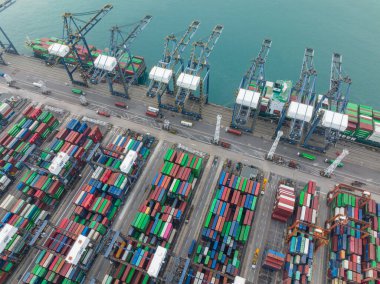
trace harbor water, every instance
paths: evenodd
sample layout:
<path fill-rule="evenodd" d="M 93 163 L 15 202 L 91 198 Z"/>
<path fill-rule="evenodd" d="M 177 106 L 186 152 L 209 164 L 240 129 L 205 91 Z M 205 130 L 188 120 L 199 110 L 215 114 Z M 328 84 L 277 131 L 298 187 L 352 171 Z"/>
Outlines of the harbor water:
<path fill-rule="evenodd" d="M 234 99 L 233 95 L 252 58 L 256 55 L 264 38 L 270 38 L 273 42 L 266 66 L 266 76 L 268 80 L 286 79 L 297 80 L 300 70 L 305 47 L 312 47 L 315 51 L 315 66 L 318 72 L 317 93 L 325 93 L 329 85 L 330 65 L 332 52 L 337 52 L 343 54 L 343 67 L 353 80 L 350 97 L 352 101 L 380 108 L 380 96 L 377 85 L 379 79 L 380 53 L 380 18 L 377 13 L 380 9 L 380 1 L 376 0 L 359 1 L 353 0 L 294 0 L 288 1 L 274 0 L 270 1 L 264 0 L 127 0 L 110 1 L 93 0 L 89 1 L 25 0 L 17 0 L 13 6 L 0 14 L 0 24 L 9 35 L 20 52 L 31 55 L 31 51 L 25 47 L 25 40 L 27 36 L 31 39 L 41 37 L 60 37 L 62 33 L 62 20 L 61 16 L 63 12 L 79 12 L 95 10 L 110 2 L 115 7 L 87 36 L 88 41 L 101 49 L 106 48 L 109 41 L 109 28 L 114 25 L 122 25 L 135 22 L 147 14 L 153 15 L 153 20 L 134 43 L 132 49 L 134 54 L 144 56 L 149 69 L 157 62 L 161 55 L 165 36 L 171 33 L 181 35 L 191 21 L 196 19 L 201 21 L 201 25 L 194 39 L 205 39 L 216 24 L 224 24 L 224 32 L 209 59 L 212 66 L 211 79 L 210 100 L 215 103 L 228 106 L 232 105 Z"/>

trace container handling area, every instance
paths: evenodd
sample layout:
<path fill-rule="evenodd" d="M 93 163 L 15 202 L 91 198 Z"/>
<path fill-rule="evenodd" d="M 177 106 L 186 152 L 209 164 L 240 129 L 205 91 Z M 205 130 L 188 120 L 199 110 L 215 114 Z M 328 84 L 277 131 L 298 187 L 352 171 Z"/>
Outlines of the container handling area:
<path fill-rule="evenodd" d="M 96 11 L 64 14 L 64 32 L 61 37 L 41 38 L 27 41 L 35 57 L 19 55 L 9 36 L 0 46 L 0 92 L 0 283 L 28 283 L 107 284 L 122 283 L 237 284 L 276 283 L 292 284 L 321 283 L 380 283 L 380 203 L 379 188 L 380 110 L 348 100 L 352 79 L 343 72 L 341 54 L 333 53 L 331 60 L 330 88 L 319 96 L 315 90 L 317 72 L 314 67 L 314 48 L 305 48 L 300 76 L 294 80 L 269 80 L 264 71 L 273 42 L 264 38 L 259 52 L 244 75 L 233 97 L 234 107 L 230 109 L 210 103 L 214 96 L 210 79 L 212 55 L 225 27 L 216 24 L 207 38 L 192 40 L 202 23 L 198 20 L 192 21 L 184 33 L 167 35 L 162 58 L 148 71 L 144 57 L 132 53 L 133 42 L 154 18 L 149 15 L 144 16 L 127 32 L 126 25 L 111 27 L 111 47 L 101 50 L 87 43 L 87 33 L 114 9 L 110 3 Z M 6 11 L 15 1 L 0 2 L 0 12 Z"/>

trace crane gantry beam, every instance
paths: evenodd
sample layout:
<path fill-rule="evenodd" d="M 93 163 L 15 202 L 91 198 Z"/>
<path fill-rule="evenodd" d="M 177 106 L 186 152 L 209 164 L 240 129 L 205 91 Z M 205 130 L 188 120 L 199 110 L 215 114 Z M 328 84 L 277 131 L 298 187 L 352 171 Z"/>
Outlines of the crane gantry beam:
<path fill-rule="evenodd" d="M 85 37 L 93 28 L 113 7 L 110 3 L 99 10 L 80 13 L 63 13 L 63 35 L 62 37 L 63 43 L 55 43 L 50 46 L 48 51 L 50 55 L 46 61 L 46 65 L 53 66 L 59 62 L 63 64 L 68 74 L 69 78 L 73 84 L 88 86 L 87 80 L 88 76 L 87 71 L 94 63 L 93 55 L 91 54 L 92 50 L 90 49 Z M 78 68 L 79 70 L 82 81 L 76 80 L 73 75 Z M 84 51 L 79 52 L 77 46 L 79 42 L 83 42 Z M 86 17 L 88 16 L 93 16 L 88 20 L 82 20 L 81 17 Z M 67 56 L 71 56 L 71 61 L 68 60 Z"/>
<path fill-rule="evenodd" d="M 303 136 L 306 123 L 310 122 L 311 117 L 308 119 L 308 113 L 313 113 L 315 101 L 315 88 L 317 73 L 314 67 L 314 50 L 311 48 L 305 48 L 301 70 L 299 78 L 292 91 L 288 101 L 285 105 L 283 109 L 276 129 L 276 133 L 281 130 L 287 117 L 291 119 L 289 131 L 286 131 L 286 135 L 284 135 L 282 139 L 292 144 L 297 144 L 302 141 Z M 295 107 L 295 111 L 297 114 L 293 117 L 287 113 L 292 103 Z"/>
<path fill-rule="evenodd" d="M 184 71 L 179 76 L 176 83 L 178 89 L 175 95 L 175 111 L 191 117 L 196 120 L 201 119 L 202 117 L 202 111 L 203 103 L 208 103 L 209 85 L 210 64 L 209 64 L 208 59 L 220 37 L 223 30 L 223 25 L 216 25 L 206 41 L 199 40 L 193 43 L 193 48 L 187 65 Z M 197 112 L 188 110 L 185 108 L 186 100 L 191 99 L 199 102 L 199 111 Z M 200 93 L 196 94 L 198 90 Z"/>
<path fill-rule="evenodd" d="M 261 99 L 264 90 L 263 85 L 265 82 L 265 64 L 271 47 L 272 41 L 269 39 L 264 39 L 262 43 L 261 48 L 256 58 L 252 62 L 251 66 L 243 77 L 236 92 L 237 98 L 233 110 L 231 123 L 231 127 L 248 132 L 253 132 L 256 119 L 260 111 Z M 249 121 L 251 116 L 252 120 L 250 123 Z M 254 85 L 255 90 L 252 89 Z"/>
<path fill-rule="evenodd" d="M 98 56 L 95 61 L 90 82 L 97 85 L 104 77 L 106 77 L 111 95 L 122 96 L 120 97 L 129 98 L 128 90 L 131 85 L 138 82 L 138 79 L 142 70 L 136 70 L 136 69 L 133 63 L 133 56 L 131 52 L 130 47 L 139 34 L 144 30 L 146 26 L 150 23 L 152 16 L 146 14 L 139 22 L 135 23 L 133 29 L 128 33 L 124 33 L 123 29 L 129 25 L 111 27 L 111 33 L 108 54 L 103 54 Z M 114 82 L 120 82 L 123 87 L 122 93 L 114 89 Z M 131 66 L 133 75 L 127 75 L 126 70 Z M 126 57 L 127 59 L 124 66 L 122 66 L 122 60 Z"/>
<path fill-rule="evenodd" d="M 176 77 L 178 73 L 184 71 L 184 64 L 182 54 L 190 42 L 190 41 L 200 26 L 200 22 L 194 19 L 190 24 L 180 39 L 178 39 L 176 35 L 172 34 L 168 35 L 165 39 L 164 51 L 160 60 L 157 65 L 152 68 L 149 74 L 150 83 L 147 92 L 147 96 L 153 97 L 157 96 L 158 104 L 159 107 L 163 107 L 161 101 L 162 96 L 166 93 L 176 93 Z M 174 85 L 170 88 L 171 83 Z M 175 67 L 179 64 L 178 68 Z"/>
<path fill-rule="evenodd" d="M 347 105 L 352 80 L 348 75 L 344 75 L 342 64 L 342 55 L 337 53 L 333 53 L 331 62 L 330 75 L 330 86 L 328 91 L 320 97 L 314 109 L 312 120 L 308 131 L 303 142 L 303 147 L 321 152 L 326 152 L 329 147 L 336 144 L 339 137 L 339 132 L 343 130 L 340 124 L 347 119 L 348 119 L 344 113 Z M 324 134 L 323 146 L 309 144 L 312 136 L 317 131 L 319 127 L 320 132 Z M 333 123 L 330 123 L 330 126 L 326 126 L 320 127 L 320 122 L 323 122 L 323 118 L 328 112 L 332 116 L 334 120 L 334 125 L 338 125 L 340 127 L 332 127 Z M 327 105 L 324 109 L 322 106 L 327 100 Z"/>

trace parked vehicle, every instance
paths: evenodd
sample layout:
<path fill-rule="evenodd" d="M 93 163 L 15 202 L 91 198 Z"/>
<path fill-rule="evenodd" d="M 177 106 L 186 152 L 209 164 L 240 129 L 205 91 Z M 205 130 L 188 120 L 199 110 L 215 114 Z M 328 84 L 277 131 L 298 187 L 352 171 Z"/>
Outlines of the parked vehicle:
<path fill-rule="evenodd" d="M 258 257 L 260 252 L 260 249 L 258 248 L 256 248 L 253 258 L 252 263 L 252 269 L 255 269 L 257 264 Z"/>
<path fill-rule="evenodd" d="M 314 156 L 314 155 L 303 152 L 299 152 L 296 154 L 302 158 L 304 158 L 312 161 L 316 160 L 316 156 Z"/>
<path fill-rule="evenodd" d="M 227 142 L 223 141 L 220 141 L 220 145 L 224 148 L 225 148 L 229 149 L 231 146 L 231 144 Z"/>
<path fill-rule="evenodd" d="M 107 117 L 110 117 L 110 114 L 108 112 L 104 111 L 102 111 L 98 110 L 97 113 L 99 115 Z"/>
<path fill-rule="evenodd" d="M 79 95 L 85 95 L 85 92 L 83 90 L 74 88 L 72 89 L 72 93 Z"/>
<path fill-rule="evenodd" d="M 226 128 L 226 132 L 240 136 L 242 135 L 242 132 L 239 130 L 228 127 Z"/>
<path fill-rule="evenodd" d="M 122 102 L 117 102 L 116 101 L 115 106 L 122 108 L 127 108 L 127 107 L 126 103 Z"/>
<path fill-rule="evenodd" d="M 190 122 L 186 121 L 182 120 L 184 121 L 181 121 L 181 125 L 188 127 L 192 127 L 194 125 Z"/>

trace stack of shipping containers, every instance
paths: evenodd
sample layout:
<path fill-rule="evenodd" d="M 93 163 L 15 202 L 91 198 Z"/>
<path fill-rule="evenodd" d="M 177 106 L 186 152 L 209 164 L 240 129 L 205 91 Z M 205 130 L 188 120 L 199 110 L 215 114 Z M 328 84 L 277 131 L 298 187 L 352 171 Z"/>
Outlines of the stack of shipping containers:
<path fill-rule="evenodd" d="M 313 238 L 313 234 L 314 228 L 307 225 L 309 224 L 316 225 L 318 208 L 319 208 L 319 196 L 316 191 L 316 183 L 313 181 L 309 181 L 304 187 L 299 194 L 297 207 L 294 222 L 301 221 L 298 225 L 298 232 L 291 237 L 289 241 L 284 270 L 283 281 L 284 284 L 299 283 L 311 283 L 312 279 L 312 273 L 313 257 L 315 241 Z"/>
<path fill-rule="evenodd" d="M 362 204 L 359 196 L 349 193 L 340 192 L 329 203 L 331 215 L 335 220 L 338 215 L 346 216 L 348 222 L 346 225 L 333 221 L 330 234 L 328 276 L 333 283 L 342 283 L 342 281 L 349 283 L 377 283 L 375 279 L 379 278 L 378 267 L 380 260 L 380 245 L 379 238 L 380 230 L 379 226 L 380 206 L 372 199 Z"/>
<path fill-rule="evenodd" d="M 232 277 L 238 275 L 245 245 L 249 236 L 260 191 L 260 183 L 234 174 L 223 170 L 220 177 L 213 200 L 206 216 L 201 234 L 201 239 L 196 248 L 194 259 L 195 267 L 188 277 L 187 283 L 198 283 L 200 278 L 209 283 L 213 281 L 224 283 L 228 280 L 226 276 L 221 276 L 227 274 Z M 220 274 L 211 272 L 211 270 L 220 272 Z M 208 268 L 203 270 L 202 266 Z"/>
<path fill-rule="evenodd" d="M 85 163 L 82 159 L 95 143 L 99 142 L 102 136 L 98 127 L 91 128 L 85 123 L 81 123 L 77 120 L 73 119 L 57 133 L 50 144 L 40 156 L 36 164 L 41 168 L 45 169 L 45 172 L 29 170 L 25 173 L 17 187 L 20 191 L 29 196 L 41 200 L 46 204 L 52 206 L 58 203 L 64 191 L 64 185 L 62 179 L 70 180 L 76 177 L 80 170 L 84 167 Z M 60 178 L 58 178 L 53 174 L 48 172 L 52 162 L 59 152 L 66 153 L 72 159 L 67 161 L 58 174 Z"/>
<path fill-rule="evenodd" d="M 6 188 L 4 184 L 9 185 L 9 182 L 7 178 L 3 178 L 6 174 L 8 177 L 13 176 L 24 166 L 20 161 L 31 153 L 35 146 L 39 146 L 48 136 L 52 131 L 58 127 L 59 123 L 52 113 L 46 111 L 42 111 L 41 108 L 36 108 L 29 106 L 23 111 L 21 119 L 9 129 L 7 133 L 2 134 L 0 140 L 0 170 L 5 174 L 1 174 L 0 181 L 2 184 L 2 188 Z"/>
<path fill-rule="evenodd" d="M 15 114 L 15 112 L 9 104 L 4 102 L 0 102 L 0 130 L 3 130 L 4 126 L 5 128 L 9 122 Z"/>
<path fill-rule="evenodd" d="M 40 156 L 36 162 L 39 167 L 45 169 L 45 172 L 36 170 L 29 170 L 25 173 L 17 187 L 21 191 L 26 195 L 43 204 L 51 210 L 58 205 L 65 191 L 65 187 L 62 181 L 62 177 L 66 176 L 68 181 L 74 178 L 84 168 L 85 164 L 84 159 L 93 146 L 101 140 L 103 136 L 98 127 L 91 127 L 86 124 L 73 118 L 67 125 L 59 130 L 50 144 Z M 26 272 L 23 278 L 24 283 L 33 283 L 41 281 L 54 281 L 57 283 L 80 283 L 85 275 L 84 271 L 66 259 L 70 253 L 72 248 L 78 239 L 79 235 L 87 236 L 89 233 L 95 234 L 92 230 L 82 224 L 64 218 L 53 231 L 49 233 L 43 245 L 46 250 L 38 250 L 38 256 L 31 271 Z M 55 174 L 49 173 L 50 166 L 58 153 L 66 153 L 70 158 L 58 173 L 59 178 Z M 77 262 L 83 267 L 94 253 L 93 248 L 86 246 L 81 251 L 81 255 Z"/>
<path fill-rule="evenodd" d="M 70 254 L 75 242 L 79 236 L 84 237 L 90 241 L 92 245 L 84 248 L 78 258 L 78 264 L 82 267 L 90 268 L 92 263 L 96 256 L 97 252 L 97 246 L 107 232 L 131 185 L 131 177 L 137 178 L 137 174 L 140 166 L 144 164 L 149 155 L 150 151 L 144 144 L 144 137 L 140 135 L 131 135 L 125 136 L 118 135 L 113 142 L 104 147 L 104 151 L 96 158 L 97 165 L 89 180 L 84 184 L 81 187 L 73 200 L 74 212 L 69 218 L 63 218 L 47 239 L 44 246 L 50 252 L 54 252 L 58 255 L 62 256 L 66 261 Z M 130 150 L 137 151 L 139 159 L 144 162 L 135 164 L 130 171 L 131 175 L 120 172 L 120 167 L 125 156 Z M 47 279 L 48 273 L 39 279 Z M 28 277 L 36 274 L 32 270 Z M 80 277 L 83 277 L 84 272 L 80 271 Z M 72 265 L 71 269 L 78 266 Z"/>
<path fill-rule="evenodd" d="M 7 212 L 1 220 L 2 227 L 0 230 L 0 235 L 8 235 L 4 249 L 0 252 L 1 256 L 0 269 L 0 282 L 5 284 L 5 280 L 17 265 L 16 259 L 21 257 L 25 254 L 27 247 L 25 238 L 33 229 L 38 222 L 44 220 L 48 215 L 47 211 L 43 210 L 43 205 L 40 201 L 32 202 L 29 200 L 18 199 L 12 195 L 8 195 L 1 204 L 0 207 Z"/>
<path fill-rule="evenodd" d="M 162 246 L 168 249 L 172 246 L 177 230 L 184 219 L 185 212 L 188 207 L 195 189 L 197 181 L 200 177 L 203 165 L 203 159 L 197 156 L 176 150 L 169 149 L 165 155 L 164 162 L 161 166 L 159 172 L 156 173 L 151 184 L 151 190 L 149 196 L 140 206 L 139 211 L 133 220 L 128 235 L 131 240 L 125 240 L 119 243 L 115 248 L 113 253 L 113 257 L 127 262 L 130 264 L 118 264 L 109 275 L 104 276 L 104 283 L 112 283 L 112 281 L 122 281 L 128 283 L 140 283 L 137 281 L 149 282 L 149 277 L 146 273 L 149 267 L 152 258 L 155 252 L 155 247 Z M 150 244 L 148 246 L 141 243 Z"/>

